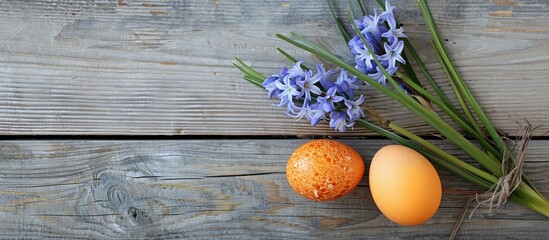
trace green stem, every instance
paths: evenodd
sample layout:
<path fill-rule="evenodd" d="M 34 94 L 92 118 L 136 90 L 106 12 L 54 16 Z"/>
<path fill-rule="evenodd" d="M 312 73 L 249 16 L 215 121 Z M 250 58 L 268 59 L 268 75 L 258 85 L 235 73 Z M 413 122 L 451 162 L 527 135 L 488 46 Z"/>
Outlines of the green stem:
<path fill-rule="evenodd" d="M 233 65 L 238 68 L 247 75 L 254 78 L 255 80 L 262 79 L 264 80 L 264 76 L 260 73 L 256 71 L 243 62 L 241 59 L 237 58 L 235 58 L 237 62 L 238 63 L 234 64 Z M 260 84 L 263 82 L 254 82 L 254 84 Z"/>
<path fill-rule="evenodd" d="M 440 37 L 437 32 L 433 17 L 425 0 L 419 0 L 420 8 L 433 38 L 433 42 L 437 51 L 440 53 L 440 56 L 447 67 L 451 77 L 455 82 L 460 91 L 469 104 L 488 133 L 494 143 L 496 148 L 499 149 L 500 155 L 495 155 L 503 159 L 503 153 L 509 153 L 510 151 L 500 135 L 491 123 L 478 103 L 475 99 L 463 80 L 457 69 L 451 60 L 446 51 Z M 539 192 L 528 178 L 523 174 L 523 179 L 533 190 L 539 194 Z M 515 159 L 511 157 L 512 162 Z"/>
<path fill-rule="evenodd" d="M 355 11 L 356 13 L 356 10 L 352 2 L 352 0 L 348 0 L 348 4 L 351 10 L 351 13 L 353 17 L 354 18 L 356 19 L 357 17 Z M 366 14 L 361 14 L 364 15 Z"/>
<path fill-rule="evenodd" d="M 471 124 L 474 129 L 475 132 L 480 135 L 484 135 L 477 123 L 470 111 L 463 98 L 462 94 L 459 89 L 456 85 L 457 85 L 456 81 L 453 78 L 446 63 L 442 60 L 442 57 L 440 52 L 437 48 L 433 46 L 433 48 L 438 59 L 447 77 L 450 81 L 449 81 L 451 85 L 457 100 L 466 116 L 467 119 Z M 497 156 L 498 154 L 501 160 L 502 155 L 498 153 Z"/>
<path fill-rule="evenodd" d="M 458 110 L 455 108 L 448 98 L 436 83 L 427 69 L 425 65 L 411 44 L 408 39 L 404 38 L 403 41 L 404 41 L 405 47 L 410 53 L 420 70 L 423 74 L 428 83 L 429 83 L 435 92 L 444 103 L 449 108 L 456 114 L 459 114 Z"/>
<path fill-rule="evenodd" d="M 290 61 L 295 64 L 295 63 L 299 61 L 292 56 L 282 49 L 278 47 L 276 47 L 276 50 L 282 55 Z M 310 70 L 310 68 L 303 63 L 301 63 L 301 68 L 304 70 Z"/>
<path fill-rule="evenodd" d="M 499 180 L 491 174 L 481 170 L 467 163 L 462 161 L 450 154 L 442 150 L 431 143 L 407 130 L 393 123 L 389 123 L 388 127 L 418 143 L 427 149 L 444 159 L 448 161 L 462 169 L 466 170 L 488 181 L 494 183 Z"/>
<path fill-rule="evenodd" d="M 345 42 L 345 44 L 347 44 L 351 38 L 349 34 L 345 29 L 345 28 L 343 24 L 339 18 L 338 19 L 334 9 L 333 4 L 331 0 L 327 0 L 327 3 L 329 7 L 331 15 L 336 23 L 337 26 L 339 31 Z"/>
<path fill-rule="evenodd" d="M 413 89 L 424 96 L 437 106 L 453 120 L 461 126 L 465 131 L 473 136 L 480 143 L 483 148 L 487 150 L 491 153 L 497 155 L 501 155 L 484 137 L 484 136 L 477 132 L 472 128 L 460 117 L 451 110 L 451 109 L 430 93 L 424 89 L 414 83 L 406 76 L 399 72 L 396 72 L 395 75 L 400 78 L 406 83 Z"/>
<path fill-rule="evenodd" d="M 453 120 L 461 126 L 465 130 L 469 133 L 475 133 L 473 129 L 456 113 L 450 109 L 447 105 L 420 86 L 415 83 L 407 76 L 397 71 L 395 74 L 395 76 L 401 79 L 410 87 L 417 92 L 425 97 L 431 102 L 437 106 Z"/>
<path fill-rule="evenodd" d="M 465 84 L 461 76 L 452 62 L 449 57 L 438 33 L 431 13 L 427 4 L 424 0 L 418 0 L 420 8 L 424 17 L 426 23 L 431 33 L 434 42 L 436 47 L 441 54 L 442 59 L 446 64 L 451 75 L 454 79 L 466 99 L 479 119 L 486 129 L 488 133 L 492 139 L 495 143 L 500 152 L 505 152 L 506 146 L 499 134 L 493 126 Z"/>
<path fill-rule="evenodd" d="M 402 64 L 403 67 L 409 77 L 411 81 L 420 86 L 423 88 L 420 81 L 415 72 L 411 64 Z M 402 52 L 402 54 L 401 54 L 406 63 L 410 63 L 410 61 L 406 53 Z"/>
<path fill-rule="evenodd" d="M 539 194 L 536 190 L 531 188 L 525 182 L 521 182 L 518 187 L 513 193 L 511 197 L 516 196 L 525 201 L 520 203 L 533 210 L 549 218 L 549 202 L 543 195 Z M 514 200 L 516 199 L 512 198 Z"/>
<path fill-rule="evenodd" d="M 547 201 L 543 201 L 538 199 L 524 199 L 519 197 L 515 195 L 511 195 L 510 198 L 514 201 L 521 204 L 530 209 L 544 216 L 549 218 L 549 204 Z"/>
<path fill-rule="evenodd" d="M 364 6 L 360 0 L 356 0 L 356 1 L 358 4 L 360 8 L 362 15 L 362 16 L 366 15 L 366 10 Z"/>

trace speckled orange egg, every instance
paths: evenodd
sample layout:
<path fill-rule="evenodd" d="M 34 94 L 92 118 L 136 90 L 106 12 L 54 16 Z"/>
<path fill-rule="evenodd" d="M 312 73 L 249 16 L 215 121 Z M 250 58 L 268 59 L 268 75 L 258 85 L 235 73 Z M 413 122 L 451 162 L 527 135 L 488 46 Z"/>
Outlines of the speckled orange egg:
<path fill-rule="evenodd" d="M 429 220 L 436 212 L 441 201 L 442 193 L 441 181 L 433 165 L 422 155 L 413 149 L 399 145 L 389 145 L 380 149 L 374 156 L 371 163 L 369 171 L 369 183 L 372 196 L 374 201 L 377 206 L 386 217 L 396 223 L 407 226 L 419 225 Z"/>
<path fill-rule="evenodd" d="M 362 179 L 364 172 L 364 163 L 362 157 L 351 147 L 338 141 L 321 139 L 310 141 L 297 148 L 290 157 L 287 164 L 286 173 L 287 179 L 290 185 L 297 193 L 306 198 L 316 201 L 321 201 L 334 200 L 347 194 L 353 190 Z"/>

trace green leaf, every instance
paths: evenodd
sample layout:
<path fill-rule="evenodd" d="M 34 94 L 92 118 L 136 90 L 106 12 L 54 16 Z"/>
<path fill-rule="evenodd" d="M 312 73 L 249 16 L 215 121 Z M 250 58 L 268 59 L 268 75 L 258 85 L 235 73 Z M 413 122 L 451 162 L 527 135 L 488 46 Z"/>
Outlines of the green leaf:
<path fill-rule="evenodd" d="M 362 14 L 362 16 L 365 16 L 366 14 L 366 10 L 364 6 L 360 0 L 356 0 L 357 4 L 358 4 Z"/>
<path fill-rule="evenodd" d="M 238 58 L 234 58 L 236 59 L 236 63 L 233 63 L 233 67 L 234 66 L 238 69 L 244 74 L 243 79 L 259 87 L 263 88 L 262 84 L 265 78 L 264 76 L 248 66 L 243 61 Z"/>
<path fill-rule="evenodd" d="M 436 48 L 440 53 L 441 58 L 447 67 L 450 74 L 454 80 L 457 86 L 483 125 L 486 129 L 492 139 L 495 143 L 500 152 L 504 152 L 507 148 L 501 137 L 489 120 L 486 115 L 465 84 L 462 78 L 457 69 L 449 57 L 438 33 L 431 13 L 427 4 L 424 0 L 419 0 L 418 2 L 426 23 L 433 38 L 433 41 Z"/>
<path fill-rule="evenodd" d="M 438 107 L 448 116 L 462 128 L 468 133 L 472 135 L 480 143 L 483 148 L 488 150 L 491 154 L 499 154 L 499 152 L 487 141 L 483 135 L 477 132 L 471 127 L 469 126 L 467 122 L 462 119 L 459 115 L 454 112 L 448 107 L 440 100 L 424 89 L 412 82 L 404 75 L 399 72 L 396 72 L 396 76 L 404 80 L 404 82 L 408 84 L 408 86 L 418 92 L 424 96 Z"/>
<path fill-rule="evenodd" d="M 422 85 L 413 68 L 410 61 L 405 52 L 401 52 L 403 53 L 401 54 L 403 58 L 407 64 L 401 64 L 401 65 L 404 69 L 411 80 L 416 84 L 422 87 Z"/>
<path fill-rule="evenodd" d="M 278 47 L 276 49 L 279 53 L 285 57 L 293 63 L 297 63 L 298 61 L 297 59 L 293 57 L 282 49 Z M 309 66 L 308 68 L 304 63 L 301 63 L 301 68 L 304 70 L 310 70 Z"/>
<path fill-rule="evenodd" d="M 421 59 L 417 53 L 417 52 L 413 46 L 407 38 L 402 39 L 404 40 L 405 48 L 410 54 L 414 60 L 427 81 L 433 89 L 435 92 L 448 108 L 450 108 L 454 113 L 459 115 L 458 111 L 453 105 L 448 98 L 436 83 L 427 69 L 424 63 Z"/>
<path fill-rule="evenodd" d="M 445 72 L 454 92 L 454 94 L 458 102 L 468 121 L 478 135 L 482 135 L 484 134 L 477 123 L 467 105 L 463 97 L 462 93 L 458 87 L 456 82 L 454 78 L 453 78 L 447 65 L 445 61 L 442 60 L 442 54 L 439 50 L 438 48 L 434 47 L 434 42 L 433 44 L 433 48 L 439 61 L 440 62 L 444 72 Z M 501 155 L 500 158 L 501 160 Z"/>
<path fill-rule="evenodd" d="M 331 0 L 327 0 L 328 5 L 330 10 L 331 15 L 335 21 L 339 31 L 346 44 L 348 43 L 351 38 L 349 34 L 345 29 L 343 24 L 339 18 L 338 19 L 334 9 L 333 4 Z"/>

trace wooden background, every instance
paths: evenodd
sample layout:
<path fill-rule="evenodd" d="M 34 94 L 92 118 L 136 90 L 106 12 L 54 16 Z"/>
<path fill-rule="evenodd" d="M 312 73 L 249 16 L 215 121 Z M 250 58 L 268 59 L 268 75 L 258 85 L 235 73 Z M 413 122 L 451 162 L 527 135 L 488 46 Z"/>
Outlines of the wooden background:
<path fill-rule="evenodd" d="M 111 0 L 24 1 L 0 0 L 0 136 L 0 238 L 206 238 L 266 238 L 285 239 L 344 238 L 446 238 L 467 198 L 481 190 L 441 170 L 444 192 L 442 205 L 436 216 L 425 225 L 410 228 L 397 226 L 380 214 L 371 199 L 366 178 L 351 195 L 334 202 L 314 203 L 303 199 L 292 192 L 285 179 L 285 162 L 295 147 L 313 137 L 338 137 L 358 149 L 367 164 L 377 149 L 389 142 L 360 129 L 337 135 L 326 126 L 310 128 L 307 122 L 290 119 L 267 98 L 262 90 L 242 80 L 239 72 L 232 67 L 234 57 L 240 57 L 267 76 L 290 64 L 273 49 L 278 46 L 308 61 L 316 61 L 313 57 L 273 37 L 275 33 L 297 32 L 324 45 L 345 58 L 350 59 L 329 15 L 326 2 L 315 0 L 285 1 Z M 467 1 L 443 0 L 429 3 L 450 53 L 476 97 L 498 129 L 512 136 L 517 132 L 517 122 L 526 119 L 534 125 L 542 125 L 529 149 L 526 170 L 545 195 L 549 197 L 549 142 L 546 138 L 549 127 L 549 106 L 546 102 L 549 85 L 549 3 L 544 0 L 519 0 Z M 546 239 L 549 234 L 549 220 L 512 202 L 492 217 L 481 211 L 465 221 L 458 237 L 465 239 L 490 238 Z M 407 34 L 437 79 L 445 76 L 437 65 L 415 0 L 393 1 Z M 434 132 L 416 118 L 372 89 L 364 90 L 369 104 L 397 123 L 428 136 Z M 343 15 L 347 9 L 347 1 L 336 1 L 336 10 Z M 435 143 L 459 155 L 459 151 L 440 141 Z M 450 87 L 442 83 L 442 88 L 450 94 Z M 366 4 L 371 11 L 375 1 Z"/>

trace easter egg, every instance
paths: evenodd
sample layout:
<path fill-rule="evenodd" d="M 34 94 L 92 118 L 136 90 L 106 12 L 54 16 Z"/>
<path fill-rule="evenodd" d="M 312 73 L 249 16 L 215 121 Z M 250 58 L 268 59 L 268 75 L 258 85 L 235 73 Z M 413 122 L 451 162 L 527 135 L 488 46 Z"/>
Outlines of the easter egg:
<path fill-rule="evenodd" d="M 442 190 L 440 178 L 432 164 L 422 155 L 413 149 L 399 145 L 389 145 L 380 149 L 374 156 L 371 162 L 369 173 L 369 182 L 371 194 L 376 205 L 385 216 L 392 221 L 398 224 L 408 226 L 412 226 L 421 224 L 429 220 L 436 212 L 440 204 L 442 196 Z"/>
<path fill-rule="evenodd" d="M 295 150 L 290 157 L 287 163 L 286 174 L 288 182 L 292 189 L 300 195 L 314 201 L 325 201 L 337 199 L 349 193 L 356 187 L 363 177 L 364 171 L 364 163 L 362 157 L 351 147 L 343 143 L 332 140 L 321 139 L 310 141 L 302 145 Z"/>

